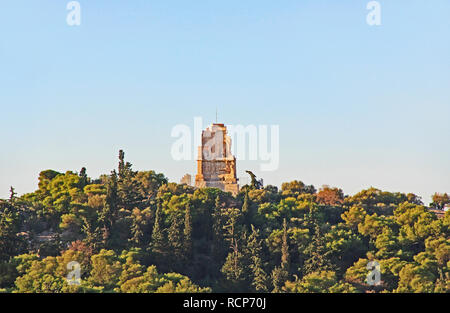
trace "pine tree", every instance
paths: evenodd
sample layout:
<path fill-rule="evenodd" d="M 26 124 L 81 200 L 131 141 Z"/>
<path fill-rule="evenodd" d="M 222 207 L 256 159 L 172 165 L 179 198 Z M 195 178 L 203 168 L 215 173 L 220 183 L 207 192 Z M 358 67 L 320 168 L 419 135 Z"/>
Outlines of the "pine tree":
<path fill-rule="evenodd" d="M 303 225 L 307 227 L 312 235 L 311 241 L 308 245 L 304 251 L 305 261 L 302 270 L 303 274 L 307 275 L 316 271 L 317 270 L 332 270 L 333 268 L 328 258 L 330 251 L 326 246 L 323 235 L 321 231 L 317 217 L 315 215 L 312 202 L 309 202 L 309 210 L 305 217 Z"/>
<path fill-rule="evenodd" d="M 130 229 L 131 233 L 131 237 L 128 241 L 135 247 L 142 247 L 146 245 L 150 239 L 147 235 L 149 230 L 149 217 L 146 212 L 146 210 L 142 210 L 135 208 L 132 212 L 131 217 L 130 215 L 132 221 Z"/>
<path fill-rule="evenodd" d="M 224 275 L 228 281 L 229 281 L 234 285 L 233 289 L 237 291 L 242 291 L 244 283 L 245 277 L 245 270 L 242 264 L 244 260 L 244 255 L 239 251 L 237 245 L 228 255 L 224 264 L 222 267 L 221 271 Z"/>
<path fill-rule="evenodd" d="M 104 247 L 104 241 L 102 241 L 103 236 L 104 232 L 100 227 L 95 225 L 96 223 L 83 216 L 81 218 L 83 222 L 82 231 L 85 235 L 83 242 L 88 246 L 94 251 L 96 252 L 100 250 L 100 248 Z"/>
<path fill-rule="evenodd" d="M 132 223 L 130 229 L 132 235 L 128 242 L 130 242 L 135 245 L 138 246 L 139 246 L 141 242 L 144 235 L 139 221 L 134 217 L 132 219 Z"/>
<path fill-rule="evenodd" d="M 10 193 L 9 202 L 11 203 L 15 202 L 16 197 L 17 193 L 16 193 L 14 188 L 11 185 L 10 189 Z"/>
<path fill-rule="evenodd" d="M 282 288 L 287 280 L 288 280 L 288 275 L 286 271 L 281 268 L 282 267 L 276 266 L 278 267 L 275 267 L 271 274 L 272 282 L 272 283 L 274 287 L 273 291 L 274 293 L 278 293 L 282 291 Z"/>
<path fill-rule="evenodd" d="M 237 220 L 239 216 L 239 209 L 231 209 L 228 224 L 224 227 L 227 231 L 227 238 L 226 238 L 230 245 L 230 251 L 223 266 L 222 267 L 221 271 L 225 276 L 234 286 L 237 290 L 242 290 L 246 284 L 246 277 L 245 256 L 239 248 L 239 237 L 244 243 L 246 240 L 246 235 L 245 233 L 239 236 L 236 225 Z"/>
<path fill-rule="evenodd" d="M 16 235 L 20 229 L 21 221 L 20 215 L 16 207 L 11 203 L 4 201 L 0 200 L 0 262 L 7 260 L 11 257 L 19 253 L 24 247 L 25 242 L 21 237 Z"/>
<path fill-rule="evenodd" d="M 81 188 L 84 188 L 88 183 L 88 177 L 86 173 L 86 168 L 84 167 L 82 167 L 79 174 L 80 180 L 80 184 Z"/>
<path fill-rule="evenodd" d="M 316 223 L 314 227 L 314 235 L 311 242 L 305 250 L 305 253 L 308 257 L 304 264 L 303 271 L 304 275 L 306 275 L 314 272 L 317 270 L 332 270 L 333 268 L 330 263 L 328 257 L 330 252 L 327 248 L 322 234 L 320 230 L 320 226 Z"/>

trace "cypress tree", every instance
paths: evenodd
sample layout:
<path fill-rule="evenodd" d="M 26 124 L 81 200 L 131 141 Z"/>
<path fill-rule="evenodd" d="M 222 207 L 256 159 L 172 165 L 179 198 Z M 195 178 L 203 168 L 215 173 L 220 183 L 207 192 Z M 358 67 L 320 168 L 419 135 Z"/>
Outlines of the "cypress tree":
<path fill-rule="evenodd" d="M 213 221 L 212 234 L 212 241 L 211 245 L 212 256 L 216 263 L 224 262 L 223 261 L 227 254 L 226 247 L 224 243 L 223 227 L 224 227 L 222 219 L 223 219 L 222 213 L 222 209 L 216 206 L 216 210 L 212 214 Z"/>
<path fill-rule="evenodd" d="M 119 150 L 119 161 L 118 170 L 119 178 L 123 178 L 124 177 L 125 163 L 124 158 L 125 154 L 123 150 Z"/>
<path fill-rule="evenodd" d="M 263 268 L 262 263 L 261 253 L 262 249 L 262 243 L 259 237 L 259 231 L 252 224 L 251 226 L 252 232 L 248 239 L 247 248 L 248 246 L 248 254 L 250 261 L 250 268 L 252 272 L 252 285 L 255 291 L 260 292 L 267 292 L 267 282 L 268 278 Z"/>
<path fill-rule="evenodd" d="M 287 227 L 286 218 L 283 221 L 283 230 L 282 245 L 281 266 L 275 268 L 272 272 L 272 281 L 274 288 L 273 292 L 281 292 L 284 284 L 289 278 L 289 253 L 288 244 L 287 231 Z"/>
<path fill-rule="evenodd" d="M 138 217 L 133 214 L 132 217 L 132 223 L 130 228 L 132 237 L 128 241 L 137 246 L 141 245 L 142 240 L 144 236 L 144 233 L 141 226 L 142 222 L 140 221 Z M 139 210 L 139 214 L 141 213 Z"/>
<path fill-rule="evenodd" d="M 242 208 L 242 212 L 244 215 L 244 216 L 248 214 L 250 210 L 250 200 L 248 195 L 248 191 L 245 193 L 244 200 Z"/>
<path fill-rule="evenodd" d="M 121 205 L 127 210 L 131 211 L 133 208 L 141 206 L 143 198 L 140 193 L 141 185 L 135 178 L 137 172 L 132 170 L 132 164 L 124 161 L 125 154 L 123 150 L 120 150 L 119 153 L 118 178 L 118 193 Z"/>
<path fill-rule="evenodd" d="M 244 197 L 244 201 L 242 207 L 242 211 L 245 225 L 248 226 L 250 225 L 251 215 L 251 211 L 250 213 L 251 207 L 251 205 L 248 193 L 248 191 L 247 190 Z"/>
<path fill-rule="evenodd" d="M 191 260 L 192 254 L 192 224 L 191 209 L 190 204 L 188 204 L 185 210 L 184 226 L 183 237 L 183 245 L 185 258 L 189 261 Z"/>
<path fill-rule="evenodd" d="M 163 254 L 165 245 L 164 241 L 163 222 L 163 220 L 161 204 L 160 200 L 158 200 L 157 209 L 155 215 L 155 220 L 152 233 L 152 240 L 151 244 L 152 252 L 156 254 Z"/>
<path fill-rule="evenodd" d="M 113 170 L 108 180 L 106 188 L 106 196 L 104 202 L 103 208 L 99 215 L 99 219 L 102 229 L 103 245 L 106 246 L 111 235 L 111 231 L 113 227 L 114 223 L 117 218 L 118 208 L 118 203 L 117 176 L 115 170 Z"/>
<path fill-rule="evenodd" d="M 183 253 L 183 238 L 181 228 L 181 221 L 179 217 L 175 214 L 173 214 L 171 220 L 171 225 L 168 230 L 168 243 L 170 247 L 170 262 L 174 270 L 179 270 L 178 265 L 180 265 L 181 260 Z"/>
<path fill-rule="evenodd" d="M 287 234 L 287 228 L 286 219 L 284 219 L 283 222 L 283 228 L 282 247 L 281 266 L 281 268 L 288 272 L 289 272 L 289 250 Z"/>

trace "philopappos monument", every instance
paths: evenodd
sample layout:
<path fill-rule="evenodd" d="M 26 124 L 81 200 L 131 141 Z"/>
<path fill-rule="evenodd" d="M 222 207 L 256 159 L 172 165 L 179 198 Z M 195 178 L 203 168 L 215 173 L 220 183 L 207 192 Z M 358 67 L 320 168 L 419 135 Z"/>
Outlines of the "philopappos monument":
<path fill-rule="evenodd" d="M 227 134 L 227 127 L 223 124 L 215 123 L 202 132 L 201 144 L 198 148 L 197 173 L 195 180 L 195 186 L 198 188 L 211 187 L 218 188 L 226 192 L 230 192 L 234 195 L 237 195 L 239 191 L 236 174 L 236 159 L 231 152 L 231 138 Z"/>

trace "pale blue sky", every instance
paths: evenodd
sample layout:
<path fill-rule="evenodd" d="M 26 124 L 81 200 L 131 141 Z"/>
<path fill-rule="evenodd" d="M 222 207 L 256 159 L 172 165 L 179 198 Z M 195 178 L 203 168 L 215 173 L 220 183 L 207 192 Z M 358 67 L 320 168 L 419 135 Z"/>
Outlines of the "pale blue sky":
<path fill-rule="evenodd" d="M 171 128 L 180 122 L 193 126 L 194 116 L 202 116 L 205 124 L 212 122 L 218 105 L 220 121 L 229 124 L 280 124 L 280 168 L 273 172 L 260 172 L 256 162 L 238 162 L 239 177 L 247 169 L 251 169 L 267 183 L 278 185 L 297 178 L 309 184 L 339 186 L 347 195 L 372 186 L 385 190 L 418 193 L 428 203 L 432 192 L 450 192 L 450 0 L 381 0 L 382 26 L 371 27 L 366 24 L 366 0 L 326 0 L 239 0 L 151 1 L 81 0 L 81 27 L 69 27 L 66 23 L 66 0 L 23 1 L 19 0 L 2 0 L 0 4 L 0 106 L 1 112 L 0 197 L 7 197 L 10 184 L 21 194 L 36 190 L 38 173 L 45 169 L 78 171 L 83 165 L 94 178 L 116 167 L 118 150 L 122 148 L 136 169 L 162 171 L 174 182 L 187 172 L 195 175 L 195 161 L 173 161 L 169 150 L 175 139 L 170 136 Z"/>

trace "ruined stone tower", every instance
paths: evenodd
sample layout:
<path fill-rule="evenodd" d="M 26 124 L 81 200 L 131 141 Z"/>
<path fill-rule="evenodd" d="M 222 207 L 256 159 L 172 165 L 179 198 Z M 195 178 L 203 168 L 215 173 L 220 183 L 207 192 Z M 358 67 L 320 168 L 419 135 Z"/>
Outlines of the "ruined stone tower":
<path fill-rule="evenodd" d="M 226 192 L 230 192 L 234 195 L 238 194 L 239 188 L 237 183 L 236 170 L 236 159 L 231 153 L 231 139 L 227 134 L 227 129 L 224 124 L 216 124 L 213 124 L 202 132 L 201 146 L 198 148 L 197 173 L 195 180 L 195 186 L 199 188 L 210 187 L 218 188 Z"/>

